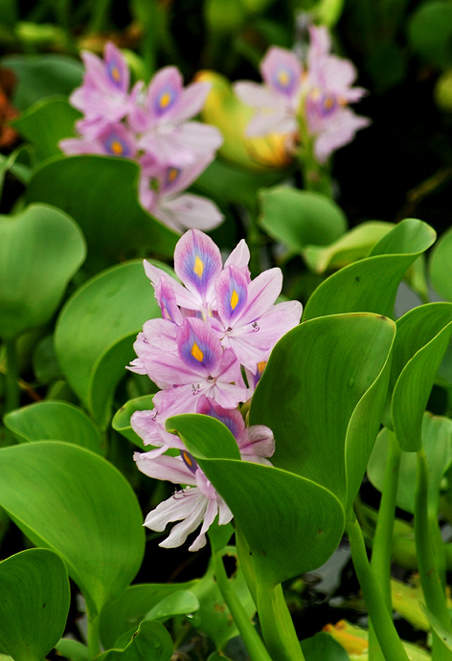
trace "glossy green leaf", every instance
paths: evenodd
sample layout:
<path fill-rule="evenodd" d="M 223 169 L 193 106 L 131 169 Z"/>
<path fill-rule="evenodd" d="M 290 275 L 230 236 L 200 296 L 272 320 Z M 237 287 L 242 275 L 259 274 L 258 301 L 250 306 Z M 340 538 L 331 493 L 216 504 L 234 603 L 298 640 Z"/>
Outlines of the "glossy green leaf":
<path fill-rule="evenodd" d="M 145 321 L 153 317 L 160 316 L 160 309 L 153 294 L 153 290 L 144 272 L 142 262 L 134 261 L 118 265 L 94 277 L 77 290 L 64 307 L 57 322 L 55 337 L 55 346 L 58 360 L 71 387 L 88 408 L 103 429 L 107 426 L 110 415 L 111 401 L 118 381 L 127 374 L 126 366 L 134 357 L 133 344 Z"/>
<path fill-rule="evenodd" d="M 390 231 L 394 228 L 393 224 L 380 221 L 365 222 L 345 233 L 338 239 L 329 245 L 324 247 L 315 246 L 308 246 L 303 249 L 302 253 L 304 258 L 310 269 L 317 273 L 322 273 L 329 269 L 333 269 L 341 268 L 360 259 L 368 256 L 370 251 L 377 242 Z"/>
<path fill-rule="evenodd" d="M 176 615 L 183 615 L 195 613 L 199 608 L 199 602 L 196 596 L 191 592 L 187 590 L 179 590 L 166 597 L 152 608 L 147 614 L 144 619 L 164 621 Z"/>
<path fill-rule="evenodd" d="M 275 436 L 276 450 L 272 460 L 275 466 L 299 474 L 329 489 L 346 505 L 350 506 L 361 483 L 379 426 L 389 377 L 388 360 L 395 332 L 395 325 L 385 317 L 363 313 L 324 316 L 303 323 L 284 336 L 275 346 L 253 397 L 250 412 L 250 424 L 264 424 L 271 428 Z"/>
<path fill-rule="evenodd" d="M 109 462 L 83 448 L 57 441 L 39 441 L 0 449 L 0 502 L 22 531 L 35 543 L 56 550 L 65 560 L 70 575 L 81 588 L 92 614 L 117 597 L 129 584 L 140 567 L 144 550 L 144 532 L 142 526 L 142 514 L 135 495 L 125 478 Z"/>
<path fill-rule="evenodd" d="M 37 101 L 46 97 L 59 94 L 68 95 L 82 82 L 83 66 L 79 60 L 65 55 L 45 54 L 41 55 L 13 55 L 2 58 L 1 62 L 4 67 L 10 69 L 16 74 L 18 83 L 14 91 L 13 104 L 18 110 L 23 111 Z"/>
<path fill-rule="evenodd" d="M 436 234 L 432 228 L 424 222 L 414 219 L 406 219 L 400 223 L 374 246 L 369 257 L 345 267 L 325 280 L 315 291 L 306 305 L 303 319 L 310 319 L 327 314 L 333 314 L 343 312 L 367 311 L 392 316 L 397 289 L 407 269 L 434 242 Z"/>
<path fill-rule="evenodd" d="M 65 98 L 54 97 L 49 99 L 43 99 L 24 112 L 14 123 L 15 128 L 20 132 L 22 136 L 34 145 L 36 157 L 39 161 L 62 153 L 57 143 L 64 138 L 75 137 L 74 125 L 76 120 L 82 116 L 79 111 L 72 107 Z"/>
<path fill-rule="evenodd" d="M 12 433 L 19 443 L 44 440 L 57 440 L 77 444 L 101 455 L 104 442 L 101 433 L 95 424 L 83 410 L 69 403 L 58 401 L 43 401 L 22 407 L 7 414 L 4 419 L 4 424 Z"/>
<path fill-rule="evenodd" d="M 70 603 L 70 590 L 66 568 L 58 554 L 46 549 L 29 549 L 8 558 L 0 563 L 0 651 L 13 657 L 15 661 L 41 661 L 52 649 L 64 631 Z"/>
<path fill-rule="evenodd" d="M 167 422 L 167 430 L 176 430 L 209 479 L 228 504 L 235 517 L 237 527 L 244 533 L 259 574 L 265 576 L 270 584 L 277 585 L 283 581 L 320 566 L 334 551 L 344 530 L 344 511 L 336 497 L 329 491 L 309 480 L 300 477 L 290 472 L 263 465 L 250 463 L 232 458 L 238 454 L 237 443 L 225 426 L 220 441 L 217 435 L 213 436 L 211 430 L 223 424 L 206 416 L 193 414 L 171 417 Z"/>
<path fill-rule="evenodd" d="M 130 641 L 123 649 L 114 649 L 106 652 L 98 657 L 98 661 L 170 661 L 173 653 L 173 643 L 171 638 L 165 627 L 157 622 L 144 620 L 139 626 L 137 631 L 132 633 Z"/>
<path fill-rule="evenodd" d="M 408 379 L 414 380 L 422 390 L 418 392 L 422 398 L 420 403 L 425 405 L 430 392 L 439 366 L 438 362 L 442 359 L 441 350 L 437 354 L 436 341 L 428 347 L 426 346 L 452 322 L 452 304 L 444 302 L 436 302 L 414 308 L 397 320 L 397 332 L 394 345 L 391 369 L 390 384 L 385 414 L 383 419 L 386 426 L 393 428 L 391 409 L 394 388 L 403 370 L 407 368 L 404 378 L 404 382 Z M 417 361 L 422 359 L 423 354 L 428 364 L 430 354 L 434 362 L 427 366 L 427 370 L 424 374 L 421 367 L 416 368 Z M 408 368 L 407 365 L 421 349 L 423 351 Z"/>
<path fill-rule="evenodd" d="M 340 208 L 333 201 L 318 193 L 307 191 L 301 191 L 285 186 L 280 186 L 260 191 L 261 213 L 259 223 L 272 238 L 285 244 L 293 251 L 300 252 L 309 244 L 320 245 L 330 244 L 345 232 L 347 225 L 346 217 Z"/>
<path fill-rule="evenodd" d="M 349 656 L 342 646 L 337 642 L 327 632 L 318 632 L 315 636 L 302 640 L 302 648 L 306 661 L 336 661 L 349 661 Z"/>
<path fill-rule="evenodd" d="M 215 452 L 213 456 L 230 459 L 240 459 L 240 452 L 234 437 L 231 432 L 226 426 L 216 419 L 212 417 L 199 414 L 184 414 L 166 419 L 166 430 L 172 433 L 177 433 L 185 444 L 191 444 L 196 437 L 196 457 L 201 458 L 208 458 L 212 456 L 212 438 L 215 439 Z"/>
<path fill-rule="evenodd" d="M 92 265 L 98 256 L 105 260 L 106 265 L 113 263 L 137 250 L 147 250 L 167 256 L 172 256 L 178 237 L 174 232 L 151 217 L 139 204 L 137 195 L 139 171 L 139 167 L 137 163 L 124 159 L 105 156 L 87 155 L 56 158 L 47 161 L 36 170 L 27 191 L 28 202 L 45 202 L 68 212 L 78 222 L 84 233 L 88 246 L 88 257 L 93 260 L 87 264 Z"/>
<path fill-rule="evenodd" d="M 423 415 L 422 428 L 422 446 L 426 452 L 429 471 L 429 487 L 428 501 L 432 511 L 438 511 L 441 482 L 445 473 L 452 461 L 452 419 L 436 416 L 427 413 Z M 417 462 L 414 453 L 404 452 L 401 457 L 396 502 L 398 507 L 414 515 L 414 502 L 416 486 Z M 380 491 L 383 487 L 384 473 L 388 452 L 388 431 L 385 427 L 378 435 L 368 466 L 368 476 L 372 484 Z"/>
<path fill-rule="evenodd" d="M 82 234 L 72 219 L 57 209 L 43 205 L 32 205 L 16 216 L 8 217 L 0 215 L 0 338 L 11 339 L 26 331 L 44 324 L 51 318 L 60 302 L 69 281 L 85 258 L 85 246 Z"/>
<path fill-rule="evenodd" d="M 433 249 L 429 265 L 430 271 L 430 276 L 432 284 L 438 293 L 446 299 L 452 301 L 452 281 L 450 275 L 450 266 L 452 262 L 452 229 L 449 230 L 443 234 Z"/>
<path fill-rule="evenodd" d="M 112 420 L 112 427 L 126 438 L 143 449 L 145 449 L 143 441 L 133 430 L 130 424 L 131 415 L 136 411 L 149 410 L 153 409 L 153 395 L 144 395 L 144 396 L 130 400 L 123 405 L 115 414 Z"/>
<path fill-rule="evenodd" d="M 395 372 L 391 376 L 393 382 L 401 361 L 412 353 L 412 357 L 408 360 L 398 376 L 393 392 L 391 406 L 392 423 L 399 444 L 404 451 L 415 452 L 422 447 L 421 437 L 422 419 L 435 378 L 452 334 L 452 306 L 447 303 L 437 303 L 416 308 L 405 315 L 398 323 L 398 342 L 395 346 Z M 418 349 L 420 341 L 426 342 Z"/>

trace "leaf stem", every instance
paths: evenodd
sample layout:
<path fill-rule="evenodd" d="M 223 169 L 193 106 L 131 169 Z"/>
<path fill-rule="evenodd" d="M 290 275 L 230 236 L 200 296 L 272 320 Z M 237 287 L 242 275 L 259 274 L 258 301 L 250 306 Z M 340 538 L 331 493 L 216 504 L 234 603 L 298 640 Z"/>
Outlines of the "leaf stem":
<path fill-rule="evenodd" d="M 423 448 L 417 452 L 417 480 L 415 498 L 415 511 L 414 528 L 417 559 L 422 588 L 427 608 L 439 621 L 448 632 L 452 633 L 451 623 L 447 607 L 445 594 L 440 571 L 436 545 L 433 540 L 438 540 L 439 533 L 437 523 L 436 512 L 434 517 L 429 513 L 428 500 L 428 466 L 425 452 Z M 452 652 L 446 648 L 436 633 L 432 629 L 432 648 L 434 661 L 450 661 L 452 657 Z"/>
<path fill-rule="evenodd" d="M 408 661 L 408 656 L 395 629 L 394 624 L 378 582 L 368 560 L 362 532 L 355 516 L 353 521 L 348 522 L 347 529 L 351 547 L 353 562 L 357 576 L 376 635 L 382 651 L 386 659 L 393 661 Z"/>
<path fill-rule="evenodd" d="M 238 599 L 228 580 L 224 566 L 222 556 L 222 551 L 218 551 L 212 555 L 214 571 L 217 583 L 221 593 L 231 613 L 237 627 L 242 637 L 252 661 L 272 661 L 262 641 Z"/>
<path fill-rule="evenodd" d="M 375 576 L 381 588 L 388 612 L 392 613 L 392 606 L 390 580 L 390 573 L 393 531 L 395 514 L 401 452 L 393 432 L 388 430 L 389 451 L 386 466 L 381 500 L 372 549 L 371 566 Z M 369 626 L 369 657 L 376 661 L 385 661 L 383 656 L 373 626 Z"/>
<path fill-rule="evenodd" d="M 256 586 L 258 615 L 264 639 L 273 661 L 305 661 L 303 653 L 294 628 L 284 597 L 281 584 L 275 587 L 267 585 L 262 581 L 258 580 Z"/>
<path fill-rule="evenodd" d="M 91 615 L 88 608 L 87 618 L 88 616 L 88 629 L 87 633 L 88 641 L 88 647 L 91 659 L 93 659 L 100 654 L 101 650 L 100 643 L 100 619 L 99 614 Z"/>

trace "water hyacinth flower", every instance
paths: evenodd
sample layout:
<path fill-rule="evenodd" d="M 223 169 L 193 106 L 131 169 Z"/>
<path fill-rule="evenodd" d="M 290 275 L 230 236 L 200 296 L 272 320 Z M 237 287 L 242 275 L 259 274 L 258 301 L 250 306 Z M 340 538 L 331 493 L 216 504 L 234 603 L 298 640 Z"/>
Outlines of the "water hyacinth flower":
<path fill-rule="evenodd" d="M 186 449 L 182 440 L 165 429 L 168 417 L 183 413 L 196 413 L 213 417 L 225 424 L 236 440 L 243 460 L 267 464 L 275 449 L 272 431 L 263 425 L 247 427 L 238 407 L 252 395 L 272 348 L 282 335 L 299 323 L 303 306 L 297 301 L 274 304 L 283 287 L 281 269 L 272 269 L 251 280 L 248 264 L 250 257 L 249 249 L 242 239 L 223 264 L 220 251 L 212 239 L 198 229 L 191 229 L 182 236 L 175 247 L 174 266 L 178 280 L 145 261 L 145 271 L 153 286 L 163 318 L 146 321 L 133 346 L 138 357 L 129 364 L 129 370 L 150 377 L 161 389 L 153 398 L 153 410 L 135 411 L 131 417 L 131 427 L 151 449 L 144 453 L 136 453 L 134 457 L 139 469 L 150 477 L 167 480 L 184 486 L 148 515 L 144 525 L 154 530 L 163 531 L 169 523 L 179 521 L 161 546 L 171 547 L 179 545 L 202 524 L 201 530 L 189 550 L 197 550 L 206 543 L 205 533 L 218 515 L 218 524 L 226 524 L 232 517 L 230 510 Z M 163 454 L 170 448 L 179 450 L 180 456 L 174 457 Z"/>
<path fill-rule="evenodd" d="M 195 227 L 205 230 L 214 228 L 222 222 L 223 216 L 212 201 L 185 191 L 212 161 L 223 139 L 219 129 L 191 120 L 203 107 L 210 83 L 196 82 L 184 88 L 181 73 L 174 67 L 167 67 L 156 73 L 147 90 L 140 80 L 129 92 L 130 74 L 127 62 L 119 50 L 110 42 L 105 45 L 103 60 L 88 51 L 81 54 L 86 68 L 82 86 L 74 91 L 70 98 L 72 104 L 84 113 L 84 117 L 75 123 L 79 137 L 60 141 L 59 146 L 67 155 L 98 154 L 132 159 L 140 166 L 141 172 L 138 192 L 141 205 L 158 220 L 180 234 L 187 228 Z"/>
<path fill-rule="evenodd" d="M 366 92 L 360 87 L 351 87 L 357 76 L 356 69 L 350 61 L 331 54 L 331 41 L 327 28 L 311 26 L 309 30 L 310 42 L 305 65 L 301 63 L 295 54 L 279 47 L 270 47 L 260 66 L 264 85 L 250 82 L 237 82 L 234 88 L 241 100 L 254 108 L 255 114 L 247 128 L 247 136 L 262 135 L 273 132 L 287 134 L 288 149 L 294 149 L 298 143 L 308 136 L 314 139 L 313 154 L 319 163 L 325 163 L 333 151 L 351 141 L 357 130 L 370 124 L 368 119 L 355 114 L 347 105 L 360 99 Z"/>
<path fill-rule="evenodd" d="M 182 521 L 172 528 L 170 535 L 159 545 L 168 548 L 175 547 L 184 543 L 188 535 L 193 532 L 202 524 L 201 531 L 189 548 L 190 552 L 198 550 L 206 544 L 206 533 L 218 514 L 218 525 L 223 525 L 229 522 L 233 516 L 227 505 L 209 481 L 192 456 L 182 447 L 179 457 L 165 456 L 155 456 L 152 452 L 134 453 L 134 458 L 140 471 L 153 478 L 166 480 L 184 486 L 147 515 L 144 525 L 156 531 L 163 531 L 170 522 Z M 262 425 L 258 425 L 247 428 L 239 411 L 225 409 L 209 398 L 203 396 L 199 399 L 197 412 L 214 417 L 227 426 L 236 439 L 243 460 L 271 465 L 268 459 L 274 452 L 274 438 L 270 429 Z"/>

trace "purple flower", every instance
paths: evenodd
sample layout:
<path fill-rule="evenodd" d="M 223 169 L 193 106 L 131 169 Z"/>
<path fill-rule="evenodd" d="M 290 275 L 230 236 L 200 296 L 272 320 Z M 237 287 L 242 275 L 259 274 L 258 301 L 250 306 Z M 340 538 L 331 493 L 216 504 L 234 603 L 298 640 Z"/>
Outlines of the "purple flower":
<path fill-rule="evenodd" d="M 103 126 L 97 133 L 96 137 L 67 139 L 60 141 L 60 147 L 67 155 L 88 154 L 96 154 L 114 156 L 132 159 L 135 157 L 137 149 L 136 143 L 132 134 L 125 128 L 123 124 L 116 123 Z"/>
<path fill-rule="evenodd" d="M 257 364 L 267 360 L 272 348 L 281 337 L 299 323 L 302 311 L 301 303 L 294 301 L 274 305 L 282 287 L 282 273 L 278 267 L 262 273 L 249 283 L 241 271 L 232 265 L 225 268 L 216 281 L 216 295 L 218 318 L 213 321 L 214 328 L 219 332 L 223 346 L 231 348 L 242 365 L 254 375 L 258 370 Z"/>
<path fill-rule="evenodd" d="M 156 74 L 150 83 L 145 101 L 141 106 L 137 104 L 129 119 L 132 128 L 141 134 L 138 145 L 161 164 L 184 166 L 192 164 L 199 158 L 209 156 L 211 161 L 214 153 L 223 142 L 222 134 L 215 128 L 198 122 L 186 121 L 199 113 L 203 106 L 210 87 L 208 83 L 194 83 L 184 88 L 181 74 L 176 67 L 165 67 Z"/>
<path fill-rule="evenodd" d="M 356 69 L 350 61 L 331 54 L 331 41 L 327 28 L 310 26 L 311 41 L 307 56 L 307 65 L 304 71 L 296 55 L 284 49 L 271 47 L 261 63 L 261 69 L 264 85 L 248 82 L 236 82 L 235 90 L 242 101 L 255 108 L 255 114 L 247 128 L 247 135 L 263 135 L 273 132 L 289 135 L 288 149 L 295 147 L 300 135 L 314 138 L 313 150 L 316 160 L 323 164 L 333 151 L 351 141 L 357 130 L 369 125 L 369 120 L 354 113 L 347 105 L 360 100 L 365 93 L 365 89 L 351 86 L 356 78 Z"/>
<path fill-rule="evenodd" d="M 117 122 L 133 111 L 138 88 L 129 95 L 129 85 L 130 77 L 128 65 L 118 48 L 108 41 L 104 49 L 104 60 L 89 52 L 82 52 L 82 59 L 85 65 L 85 74 L 82 86 L 74 91 L 70 97 L 71 104 L 82 112 L 89 121 L 102 123 Z"/>
<path fill-rule="evenodd" d="M 141 160 L 142 169 L 139 187 L 140 202 L 147 211 L 163 223 L 179 233 L 186 229 L 195 227 L 205 230 L 211 229 L 219 225 L 223 221 L 223 216 L 214 203 L 207 199 L 193 194 L 182 193 L 199 175 L 213 159 L 214 155 L 210 154 L 199 159 L 188 166 L 180 167 L 158 163 L 154 158 L 146 154 Z"/>

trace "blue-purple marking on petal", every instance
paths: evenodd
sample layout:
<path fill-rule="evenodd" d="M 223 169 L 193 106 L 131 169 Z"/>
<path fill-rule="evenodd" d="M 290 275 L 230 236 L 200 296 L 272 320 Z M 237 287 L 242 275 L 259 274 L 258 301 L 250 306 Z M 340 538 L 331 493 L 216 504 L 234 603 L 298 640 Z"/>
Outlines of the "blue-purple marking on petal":
<path fill-rule="evenodd" d="M 188 452 L 184 450 L 181 450 L 180 453 L 185 465 L 186 465 L 189 470 L 194 474 L 195 474 L 198 467 L 197 463 L 192 455 Z"/>

